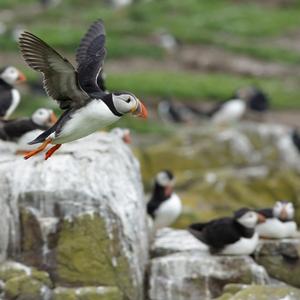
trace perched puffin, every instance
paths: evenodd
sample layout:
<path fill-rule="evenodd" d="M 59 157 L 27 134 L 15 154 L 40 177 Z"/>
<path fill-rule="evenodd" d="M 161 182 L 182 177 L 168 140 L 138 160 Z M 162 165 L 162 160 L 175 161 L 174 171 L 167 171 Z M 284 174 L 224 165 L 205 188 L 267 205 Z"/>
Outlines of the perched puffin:
<path fill-rule="evenodd" d="M 258 243 L 258 235 L 255 231 L 255 226 L 260 220 L 263 221 L 263 218 L 254 211 L 247 208 L 242 208 L 234 213 L 234 217 L 227 217 L 213 220 L 207 223 L 198 223 L 190 225 L 189 230 L 194 236 L 208 246 L 212 254 L 235 255 L 249 255 L 253 253 Z"/>
<path fill-rule="evenodd" d="M 19 104 L 21 98 L 18 90 L 14 88 L 14 85 L 23 82 L 27 79 L 25 77 L 19 70 L 12 66 L 7 66 L 0 70 L 0 119 L 7 119 L 15 110 Z"/>
<path fill-rule="evenodd" d="M 23 118 L 11 120 L 4 120 L 0 121 L 0 139 L 8 141 L 17 141 L 21 137 L 28 132 L 39 129 L 40 130 L 45 130 L 51 127 L 57 120 L 55 115 L 53 111 L 49 109 L 41 108 L 34 112 L 30 118 Z"/>
<path fill-rule="evenodd" d="M 100 129 L 117 121 L 124 115 L 130 113 L 145 118 L 147 117 L 147 111 L 144 105 L 132 94 L 128 92 L 122 92 L 106 93 L 100 89 L 97 83 L 98 76 L 101 72 L 106 52 L 105 47 L 105 30 L 102 20 L 98 20 L 92 24 L 80 44 L 76 54 L 76 58 L 78 66 L 76 71 L 71 63 L 43 41 L 34 35 L 28 32 L 24 32 L 19 39 L 20 49 L 25 60 L 29 66 L 43 74 L 45 90 L 49 96 L 58 101 L 60 107 L 64 112 L 55 124 L 29 143 L 32 144 L 43 143 L 37 149 L 28 153 L 24 158 L 27 159 L 44 150 L 49 143 L 54 145 L 46 152 L 45 159 L 48 159 L 63 143 L 67 143 L 84 137 Z"/>
<path fill-rule="evenodd" d="M 256 226 L 256 230 L 261 237 L 266 238 L 272 238 L 277 239 L 293 237 L 297 234 L 297 226 L 294 220 L 294 214 L 295 212 L 293 204 L 291 202 L 281 201 L 277 201 L 273 208 L 269 208 L 258 210 L 256 211 L 267 219 L 265 222 Z"/>
<path fill-rule="evenodd" d="M 260 89 L 256 87 L 252 86 L 246 86 L 248 87 L 243 87 L 237 90 L 234 96 L 245 101 L 249 110 L 259 113 L 261 113 L 265 112 L 269 109 L 270 105 L 268 96 Z"/>
<path fill-rule="evenodd" d="M 150 200 L 147 205 L 147 212 L 153 220 L 154 228 L 156 231 L 157 229 L 169 226 L 180 216 L 182 210 L 182 206 L 181 201 L 177 194 L 173 192 L 173 189 L 175 181 L 173 175 L 169 170 L 165 170 L 160 172 L 156 175 L 154 187 L 151 199 Z"/>
<path fill-rule="evenodd" d="M 216 105 L 208 114 L 214 124 L 227 124 L 239 121 L 244 115 L 246 111 L 247 107 L 246 102 L 240 99 L 230 99 L 232 100 L 225 101 Z"/>

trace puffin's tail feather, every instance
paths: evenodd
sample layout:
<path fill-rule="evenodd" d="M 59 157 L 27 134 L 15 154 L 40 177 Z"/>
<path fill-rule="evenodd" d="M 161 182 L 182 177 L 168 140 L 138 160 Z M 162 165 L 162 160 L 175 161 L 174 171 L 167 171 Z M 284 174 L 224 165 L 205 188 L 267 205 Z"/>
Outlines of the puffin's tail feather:
<path fill-rule="evenodd" d="M 42 133 L 36 138 L 27 144 L 31 145 L 40 143 L 44 142 L 49 135 L 54 132 L 55 129 L 52 127 Z"/>

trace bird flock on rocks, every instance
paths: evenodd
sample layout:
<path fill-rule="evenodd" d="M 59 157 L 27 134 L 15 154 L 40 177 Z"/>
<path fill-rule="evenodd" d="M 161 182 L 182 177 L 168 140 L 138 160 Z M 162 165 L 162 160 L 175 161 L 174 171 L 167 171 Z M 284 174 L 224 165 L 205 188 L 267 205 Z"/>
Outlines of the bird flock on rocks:
<path fill-rule="evenodd" d="M 43 75 L 43 86 L 48 96 L 57 101 L 62 112 L 61 116 L 57 119 L 53 111 L 45 108 L 39 108 L 29 117 L 12 119 L 11 116 L 20 103 L 21 96 L 16 86 L 25 81 L 25 76 L 19 70 L 12 66 L 7 66 L 0 70 L 0 140 L 18 142 L 23 145 L 29 144 L 31 148 L 24 146 L 24 158 L 28 159 L 45 150 L 51 144 L 45 155 L 45 159 L 49 158 L 64 144 L 80 139 L 116 122 L 125 115 L 130 114 L 143 118 L 147 118 L 148 113 L 144 104 L 133 94 L 129 92 L 113 92 L 107 91 L 105 85 L 103 67 L 106 51 L 105 47 L 106 35 L 103 20 L 97 20 L 90 27 L 82 39 L 76 52 L 76 67 L 44 41 L 32 33 L 25 31 L 19 35 L 19 44 L 22 56 L 29 67 Z M 294 220 L 295 211 L 292 202 L 278 201 L 270 208 L 257 210 L 248 208 L 242 208 L 234 212 L 232 216 L 212 220 L 206 223 L 196 223 L 189 226 L 188 231 L 201 242 L 206 244 L 211 253 L 229 255 L 251 254 L 257 246 L 259 238 L 279 239 L 293 237 L 297 234 L 297 226 Z M 168 99 L 159 103 L 158 108 L 158 114 L 163 121 L 179 123 L 188 122 L 191 115 L 205 117 L 213 124 L 225 124 L 237 122 L 243 117 L 247 110 L 261 114 L 269 109 L 269 100 L 263 91 L 255 87 L 247 87 L 237 90 L 232 99 L 220 103 L 206 111 L 187 105 L 179 105 Z M 171 225 L 180 215 L 182 211 L 182 204 L 178 195 L 174 192 L 175 178 L 172 172 L 167 169 L 156 174 L 152 195 L 147 205 L 147 211 L 154 231 Z M 125 143 L 131 143 L 130 130 L 115 129 L 115 134 L 122 138 Z M 291 140 L 300 153 L 300 133 L 295 129 L 291 134 Z M 31 140 L 32 132 L 36 136 Z M 32 148 L 36 144 L 40 144 L 37 148 Z"/>
<path fill-rule="evenodd" d="M 294 219 L 295 211 L 293 204 L 287 201 L 277 201 L 273 207 L 261 209 L 242 208 L 234 212 L 232 216 L 215 219 L 205 223 L 199 223 L 191 224 L 188 228 L 189 232 L 202 243 L 204 243 L 212 254 L 233 255 L 249 255 L 253 253 L 258 246 L 259 238 L 266 239 L 280 239 L 298 237 L 297 225 Z M 172 225 L 180 215 L 182 211 L 182 206 L 180 198 L 174 191 L 175 178 L 172 172 L 168 170 L 163 170 L 156 175 L 152 194 L 147 206 L 147 212 L 152 223 L 151 226 L 154 231 Z"/>

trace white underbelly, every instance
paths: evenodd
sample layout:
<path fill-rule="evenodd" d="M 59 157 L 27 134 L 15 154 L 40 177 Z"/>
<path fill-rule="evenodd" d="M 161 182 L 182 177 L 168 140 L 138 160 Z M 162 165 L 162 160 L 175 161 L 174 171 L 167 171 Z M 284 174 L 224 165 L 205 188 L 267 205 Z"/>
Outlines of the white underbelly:
<path fill-rule="evenodd" d="M 53 137 L 52 144 L 58 144 L 67 143 L 84 137 L 89 135 L 96 131 L 101 129 L 119 120 L 120 118 L 112 113 L 109 109 L 106 104 L 98 100 L 94 100 L 86 106 L 75 112 L 72 116 L 64 125 L 58 135 Z"/>
<path fill-rule="evenodd" d="M 258 244 L 258 235 L 259 234 L 255 233 L 252 238 L 245 238 L 243 237 L 235 243 L 227 246 L 223 249 L 220 253 L 224 255 L 248 255 L 252 254 L 255 250 Z"/>
<path fill-rule="evenodd" d="M 6 120 L 15 110 L 18 106 L 20 102 L 20 97 L 21 99 L 19 91 L 15 89 L 12 89 L 11 92 L 12 98 L 12 102 L 10 106 L 6 112 L 5 117 Z"/>
<path fill-rule="evenodd" d="M 167 200 L 163 203 L 160 206 L 155 213 L 154 226 L 156 230 L 160 228 L 167 227 L 173 224 L 180 215 L 182 210 L 182 206 L 180 198 L 175 194 L 173 194 L 170 199 Z"/>
<path fill-rule="evenodd" d="M 276 218 L 269 218 L 263 223 L 257 225 L 256 228 L 256 232 L 258 232 L 259 236 L 267 238 L 271 238 L 278 239 L 285 238 L 287 233 L 286 232 L 286 228 L 285 223 L 282 222 Z"/>

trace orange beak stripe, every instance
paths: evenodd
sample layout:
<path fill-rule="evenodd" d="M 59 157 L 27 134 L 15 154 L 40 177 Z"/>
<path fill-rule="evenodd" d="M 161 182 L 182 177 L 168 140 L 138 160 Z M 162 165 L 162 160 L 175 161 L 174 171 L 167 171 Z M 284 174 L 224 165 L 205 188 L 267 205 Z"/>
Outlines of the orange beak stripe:
<path fill-rule="evenodd" d="M 50 116 L 50 122 L 52 125 L 56 123 L 58 119 L 57 118 L 55 113 L 53 111 Z"/>
<path fill-rule="evenodd" d="M 20 72 L 19 71 L 19 75 L 17 79 L 17 80 L 19 83 L 27 81 L 26 80 L 26 78 L 24 74 Z"/>

